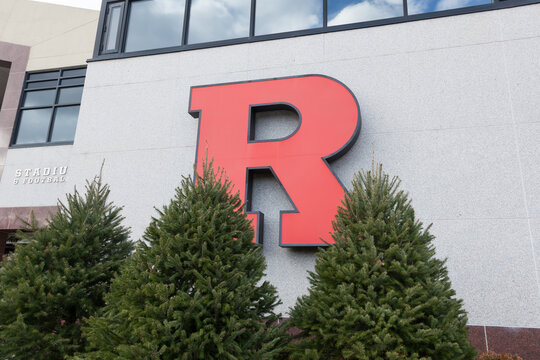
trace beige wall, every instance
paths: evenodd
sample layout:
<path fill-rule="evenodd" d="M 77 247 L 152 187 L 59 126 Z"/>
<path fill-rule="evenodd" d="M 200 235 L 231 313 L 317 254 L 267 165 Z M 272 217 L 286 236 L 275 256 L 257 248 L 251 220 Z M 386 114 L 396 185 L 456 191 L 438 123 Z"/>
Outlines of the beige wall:
<path fill-rule="evenodd" d="M 28 46 L 31 48 L 27 71 L 79 65 L 85 64 L 87 59 L 92 56 L 99 14 L 98 11 L 83 9 L 37 2 L 29 0 L 0 0 L 0 41 Z"/>

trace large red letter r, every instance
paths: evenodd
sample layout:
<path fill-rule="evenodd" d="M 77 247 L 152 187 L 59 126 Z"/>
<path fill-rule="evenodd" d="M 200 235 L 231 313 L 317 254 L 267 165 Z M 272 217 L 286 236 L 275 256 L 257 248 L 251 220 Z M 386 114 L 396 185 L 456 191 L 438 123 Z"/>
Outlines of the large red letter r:
<path fill-rule="evenodd" d="M 342 155 L 352 146 L 360 131 L 360 111 L 354 95 L 341 82 L 318 74 L 296 77 L 192 87 L 189 111 L 195 117 L 199 117 L 198 151 L 196 156 L 197 172 L 201 170 L 207 147 L 209 158 L 214 158 L 214 165 L 224 169 L 242 198 L 246 199 L 248 216 L 257 224 L 255 241 L 261 242 L 262 216 L 261 212 L 250 212 L 250 172 L 259 169 L 271 169 L 295 206 L 295 211 L 281 212 L 280 246 L 318 246 L 333 242 L 329 235 L 332 229 L 331 223 L 346 192 L 326 162 Z M 295 109 L 300 117 L 300 125 L 296 132 L 287 138 L 274 141 L 253 141 L 250 131 L 251 116 L 256 109 L 270 109 L 275 108 Z"/>

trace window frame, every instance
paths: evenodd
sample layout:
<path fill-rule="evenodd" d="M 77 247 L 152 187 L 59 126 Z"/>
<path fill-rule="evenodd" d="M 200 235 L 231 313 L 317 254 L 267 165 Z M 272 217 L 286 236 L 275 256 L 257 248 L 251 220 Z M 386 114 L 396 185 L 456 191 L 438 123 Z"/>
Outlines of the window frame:
<path fill-rule="evenodd" d="M 15 123 L 13 129 L 9 148 L 21 148 L 49 146 L 68 145 L 72 145 L 75 140 L 65 141 L 51 141 L 54 127 L 57 109 L 72 106 L 78 106 L 80 107 L 82 100 L 76 103 L 58 103 L 61 89 L 80 87 L 84 89 L 84 85 L 86 78 L 86 66 L 74 66 L 72 67 L 59 68 L 27 72 L 25 75 L 17 112 Z M 38 110 L 40 109 L 51 109 L 51 113 L 48 126 L 47 137 L 46 142 L 18 144 L 16 142 L 18 138 L 22 115 L 25 110 Z M 24 106 L 26 94 L 30 92 L 42 91 L 45 90 L 55 90 L 53 102 L 48 105 Z M 29 78 L 33 75 L 44 73 L 55 72 L 59 74 L 54 78 L 33 80 Z M 56 85 L 47 86 L 40 88 L 28 88 L 28 84 L 44 82 L 56 80 Z M 82 78 L 82 84 L 73 84 L 61 85 L 62 80 L 71 79 L 79 79 Z M 84 69 L 84 75 L 80 75 L 64 76 L 64 72 L 72 70 L 81 70 Z"/>
<path fill-rule="evenodd" d="M 121 46 L 124 42 L 123 29 L 126 24 L 125 18 L 126 14 L 126 1 L 120 1 L 104 2 L 105 8 L 105 12 L 100 43 L 100 54 L 113 54 L 122 51 Z M 108 45 L 106 37 L 108 36 L 110 29 L 111 22 L 112 16 L 108 16 L 110 15 L 114 7 L 120 7 L 120 15 L 116 38 L 115 41 L 115 45 L 112 50 L 108 50 L 104 49 L 105 45 Z"/>
<path fill-rule="evenodd" d="M 185 5 L 184 18 L 178 20 L 183 22 L 183 33 L 181 45 L 177 46 L 128 52 L 124 52 L 127 24 L 129 20 L 129 13 L 130 3 L 137 0 L 103 0 L 101 8 L 93 57 L 88 62 L 112 59 L 125 58 L 208 48 L 230 45 L 288 38 L 364 28 L 422 20 L 508 8 L 540 3 L 540 0 L 494 0 L 489 4 L 479 5 L 432 12 L 428 12 L 411 15 L 408 14 L 408 5 L 407 0 L 403 0 L 403 16 L 361 22 L 330 26 L 328 24 L 328 5 L 327 0 L 323 0 L 323 15 L 321 27 L 309 29 L 260 35 L 255 35 L 256 0 L 251 0 L 249 37 L 245 37 L 191 44 L 187 42 L 188 38 L 191 4 L 193 0 L 186 0 Z M 124 2 L 123 13 L 117 39 L 118 43 L 116 52 L 109 51 L 105 52 L 101 51 L 104 33 L 103 29 L 107 18 L 106 13 L 109 4 Z"/>

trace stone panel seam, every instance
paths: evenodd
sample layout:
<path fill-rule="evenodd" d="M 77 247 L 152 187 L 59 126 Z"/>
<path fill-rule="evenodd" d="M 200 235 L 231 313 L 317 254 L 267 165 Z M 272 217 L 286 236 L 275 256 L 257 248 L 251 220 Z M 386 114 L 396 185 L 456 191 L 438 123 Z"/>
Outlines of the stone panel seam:
<path fill-rule="evenodd" d="M 186 146 L 178 146 L 159 148 L 147 148 L 125 149 L 119 150 L 97 151 L 93 152 L 89 151 L 85 151 L 77 152 L 77 154 L 82 155 L 87 155 L 108 154 L 136 152 L 155 151 L 166 151 L 184 149 L 193 149 L 197 146 L 195 145 L 190 145 Z"/>
<path fill-rule="evenodd" d="M 525 180 L 519 142 L 518 127 L 515 117 L 515 112 L 513 103 L 508 69 L 507 48 L 506 43 L 502 49 L 503 53 L 504 73 L 506 79 L 512 120 L 513 134 L 520 176 L 523 199 L 527 221 L 528 230 L 531 249 L 531 254 L 533 261 L 537 286 L 538 296 L 538 300 L 540 300 L 540 284 L 539 271 L 536 258 L 536 253 L 534 245 L 532 228 L 525 184 Z"/>
<path fill-rule="evenodd" d="M 98 21 L 96 19 L 92 19 L 92 20 L 87 22 L 87 23 L 82 24 L 66 30 L 67 31 L 61 32 L 63 33 L 56 34 L 50 38 L 44 39 L 42 41 L 35 43 L 31 45 L 32 47 L 52 40 L 58 37 L 71 32 L 77 29 L 87 25 L 94 22 L 94 23 Z"/>
<path fill-rule="evenodd" d="M 461 217 L 457 217 L 455 218 L 422 218 L 418 219 L 425 223 L 433 221 L 482 221 L 505 220 L 514 221 L 519 220 L 527 220 L 536 219 L 536 217 L 475 217 L 477 218 L 471 217 L 466 217 L 468 218 Z"/>
<path fill-rule="evenodd" d="M 485 341 L 486 347 L 486 352 L 489 352 L 489 349 L 487 335 L 486 327 L 484 324 L 483 328 Z"/>

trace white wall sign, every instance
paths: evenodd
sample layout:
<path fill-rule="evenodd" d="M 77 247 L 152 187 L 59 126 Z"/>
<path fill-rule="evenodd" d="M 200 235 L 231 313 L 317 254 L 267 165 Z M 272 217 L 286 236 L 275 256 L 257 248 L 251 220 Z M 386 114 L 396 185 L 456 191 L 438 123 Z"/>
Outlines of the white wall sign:
<path fill-rule="evenodd" d="M 14 185 L 24 184 L 36 184 L 57 183 L 61 183 L 66 181 L 66 177 L 68 166 L 56 166 L 54 167 L 33 168 L 19 169 L 15 169 Z"/>

